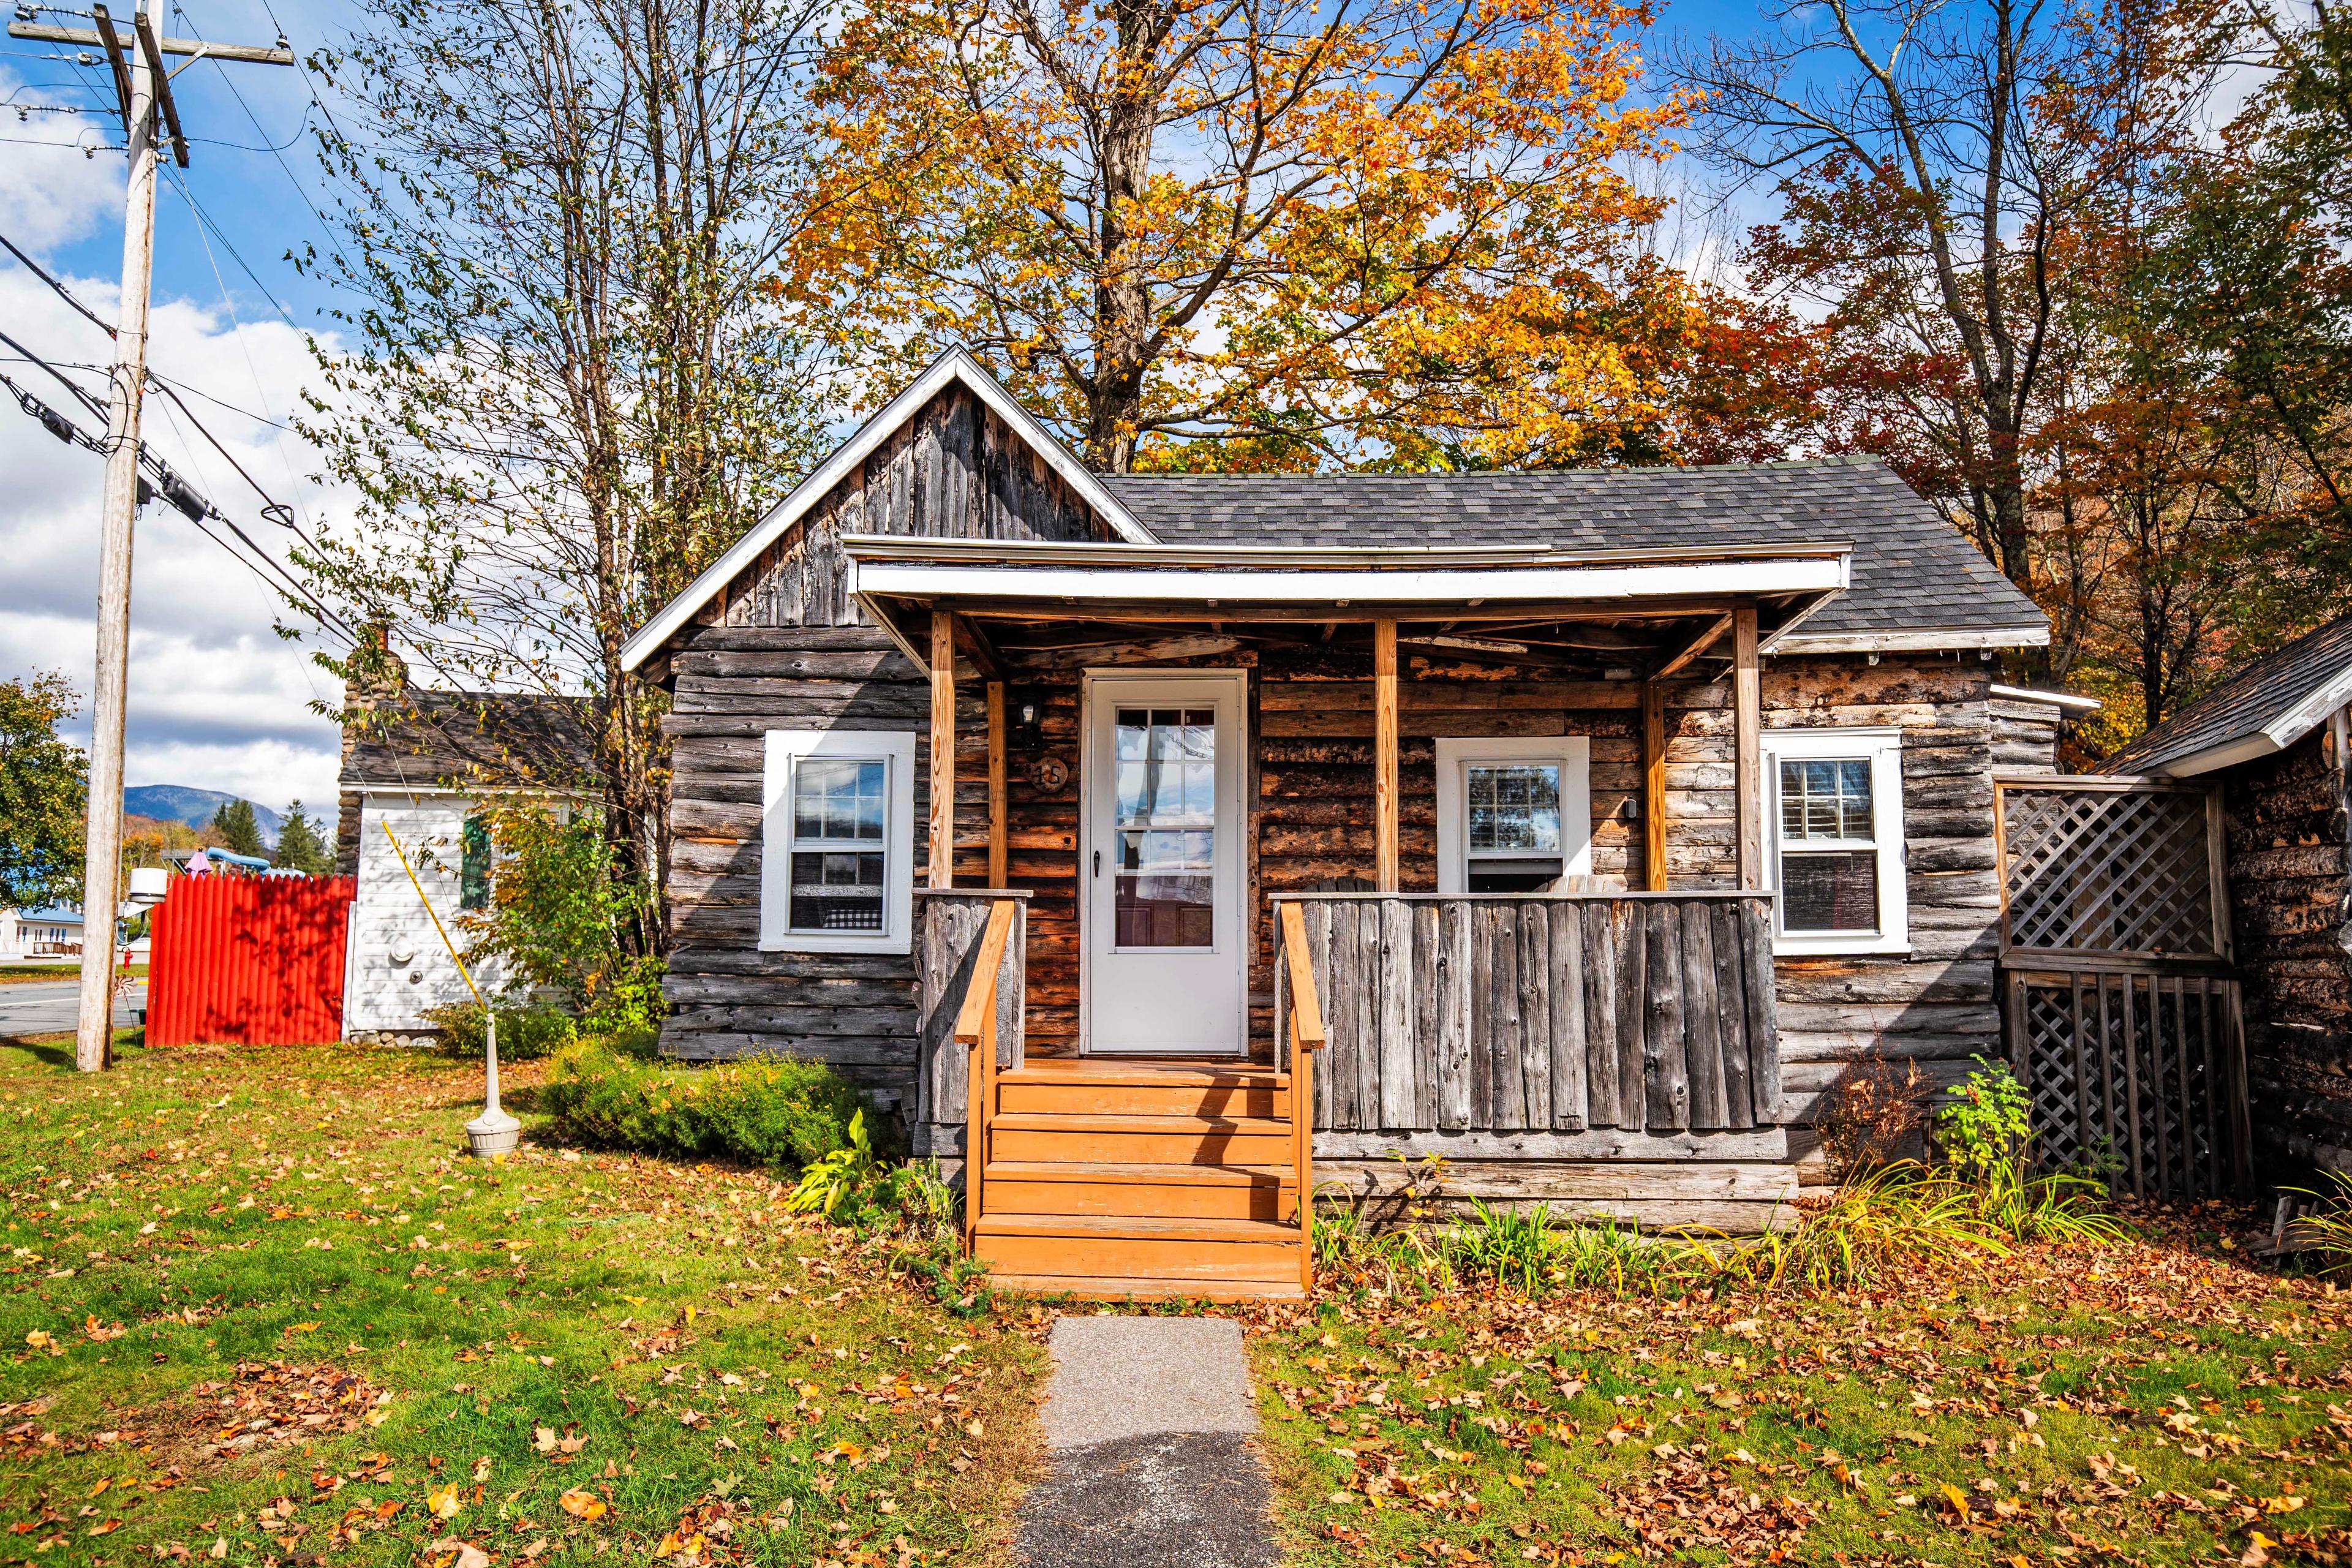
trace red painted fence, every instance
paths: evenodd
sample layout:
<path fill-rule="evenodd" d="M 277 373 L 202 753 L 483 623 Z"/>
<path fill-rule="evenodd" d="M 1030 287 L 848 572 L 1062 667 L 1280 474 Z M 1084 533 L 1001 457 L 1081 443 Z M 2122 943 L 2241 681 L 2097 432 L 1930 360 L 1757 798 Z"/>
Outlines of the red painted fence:
<path fill-rule="evenodd" d="M 341 1037 L 348 911 L 356 893 L 353 879 L 268 878 L 215 874 L 176 878 L 153 914 L 146 1030 L 150 1047 L 214 1042 L 257 1045 L 324 1042 Z"/>

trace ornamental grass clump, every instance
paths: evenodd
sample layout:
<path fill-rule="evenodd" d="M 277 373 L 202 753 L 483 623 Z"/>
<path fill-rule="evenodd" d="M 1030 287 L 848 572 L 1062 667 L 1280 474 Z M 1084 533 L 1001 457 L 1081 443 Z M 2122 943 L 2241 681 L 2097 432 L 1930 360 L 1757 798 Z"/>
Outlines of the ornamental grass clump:
<path fill-rule="evenodd" d="M 565 1131 L 587 1144 L 678 1156 L 729 1156 L 754 1162 L 789 1178 L 856 1142 L 852 1127 L 866 1106 L 857 1090 L 821 1064 L 782 1058 L 765 1058 L 713 1067 L 688 1067 L 656 1062 L 602 1040 L 585 1040 L 559 1052 L 541 1101 Z"/>
<path fill-rule="evenodd" d="M 2352 1269 L 2352 1173 L 2331 1170 L 2324 1173 L 2332 1189 L 2326 1192 L 2297 1187 L 2284 1190 L 2316 1201 L 2312 1211 L 2293 1221 L 2293 1239 L 2302 1249 L 2316 1255 L 2322 1273 L 2334 1274 Z"/>

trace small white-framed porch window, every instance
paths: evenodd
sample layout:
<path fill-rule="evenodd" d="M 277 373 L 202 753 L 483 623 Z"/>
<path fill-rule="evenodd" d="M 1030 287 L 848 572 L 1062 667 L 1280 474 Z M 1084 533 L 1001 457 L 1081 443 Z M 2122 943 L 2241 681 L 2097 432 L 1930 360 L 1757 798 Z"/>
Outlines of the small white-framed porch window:
<path fill-rule="evenodd" d="M 1566 879 L 1591 875 L 1590 742 L 1584 735 L 1495 738 L 1439 738 L 1435 742 L 1437 823 L 1438 891 L 1444 895 L 1485 892 L 1552 893 L 1565 890 Z"/>
<path fill-rule="evenodd" d="M 1773 852 L 1768 858 L 1774 908 L 1776 952 L 1840 954 L 1908 952 L 1906 866 L 1903 827 L 1901 731 L 1892 727 L 1767 731 L 1761 738 Z"/>
<path fill-rule="evenodd" d="M 766 731 L 763 787 L 761 890 L 759 946 L 762 951 L 902 953 L 911 951 L 915 738 L 912 732 L 778 730 Z"/>

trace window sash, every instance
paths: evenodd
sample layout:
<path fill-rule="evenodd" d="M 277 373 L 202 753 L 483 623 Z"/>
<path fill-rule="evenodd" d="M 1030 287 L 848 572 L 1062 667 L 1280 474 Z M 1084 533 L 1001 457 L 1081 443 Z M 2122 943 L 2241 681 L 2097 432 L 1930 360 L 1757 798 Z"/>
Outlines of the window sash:
<path fill-rule="evenodd" d="M 793 758 L 782 805 L 787 823 L 784 929 L 796 935 L 829 933 L 886 934 L 888 922 L 888 890 L 894 868 L 890 853 L 893 782 L 888 756 L 797 754 Z M 801 831 L 805 813 L 829 826 L 842 803 L 822 791 L 803 801 L 801 785 L 812 764 L 829 772 L 843 767 L 880 766 L 878 832 L 853 837 Z M 803 882 L 799 874 L 802 857 L 867 856 L 881 862 L 879 878 L 872 882 Z M 828 921 L 828 910 L 851 900 L 873 905 L 873 923 L 839 924 Z M 851 801 L 861 804 L 866 797 L 861 782 Z M 820 860 L 817 870 L 830 869 Z"/>
<path fill-rule="evenodd" d="M 1897 732 L 1791 731 L 1766 737 L 1770 786 L 1773 914 L 1776 937 L 1788 939 L 1796 952 L 1897 951 L 1907 942 L 1907 905 L 1902 843 L 1900 736 Z M 1795 922 L 1789 861 L 1860 857 L 1864 865 L 1841 868 L 1831 875 L 1867 879 L 1868 923 L 1841 925 Z M 1807 767 L 1860 767 L 1860 788 L 1808 794 L 1810 803 L 1833 810 L 1801 813 L 1793 833 L 1789 773 Z M 1833 815 L 1841 834 L 1807 837 L 1801 830 L 1806 815 L 1819 822 Z M 1832 900 L 1816 873 L 1806 891 L 1811 908 L 1823 911 Z M 1850 831 L 1864 822 L 1871 828 L 1867 836 Z M 1847 911 L 1858 919 L 1863 910 L 1853 906 Z"/>

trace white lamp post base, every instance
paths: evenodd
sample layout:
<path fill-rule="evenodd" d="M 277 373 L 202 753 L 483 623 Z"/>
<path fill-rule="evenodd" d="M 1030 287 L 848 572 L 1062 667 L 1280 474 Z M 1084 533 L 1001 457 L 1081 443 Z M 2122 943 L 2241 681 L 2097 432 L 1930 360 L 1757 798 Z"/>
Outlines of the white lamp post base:
<path fill-rule="evenodd" d="M 518 1120 L 495 1108 L 465 1125 L 471 1153 L 477 1158 L 494 1159 L 512 1154 L 518 1146 L 521 1124 Z"/>

